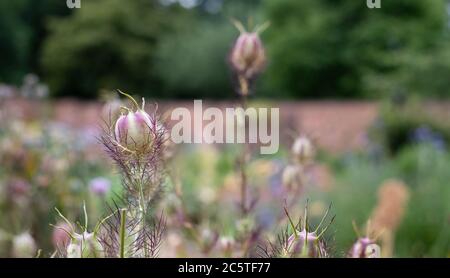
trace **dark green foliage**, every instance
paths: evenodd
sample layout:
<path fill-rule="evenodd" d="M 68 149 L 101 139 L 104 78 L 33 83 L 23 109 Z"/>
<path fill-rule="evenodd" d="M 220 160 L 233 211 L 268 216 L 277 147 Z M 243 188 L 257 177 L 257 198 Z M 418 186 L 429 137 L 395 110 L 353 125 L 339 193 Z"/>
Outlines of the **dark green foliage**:
<path fill-rule="evenodd" d="M 450 127 L 449 123 L 440 119 L 448 117 L 448 113 L 442 109 L 429 109 L 433 105 L 437 108 L 439 108 L 436 103 L 430 104 L 414 100 L 408 100 L 403 103 L 387 102 L 381 106 L 380 117 L 371 128 L 370 135 L 372 141 L 382 146 L 391 154 L 395 154 L 406 146 L 417 143 L 417 139 L 415 135 L 420 129 L 424 129 L 426 133 L 431 133 L 424 135 L 431 144 L 436 143 L 440 145 L 444 144 L 448 146 L 450 142 Z M 442 142 L 432 142 L 437 140 Z"/>
<path fill-rule="evenodd" d="M 333 201 L 333 211 L 337 216 L 333 225 L 334 231 L 336 256 L 346 256 L 357 236 L 352 227 L 352 221 L 356 222 L 358 226 L 363 227 L 371 216 L 373 210 L 377 203 L 377 194 L 379 186 L 387 179 L 395 178 L 406 182 L 410 192 L 409 202 L 405 210 L 405 214 L 395 235 L 395 257 L 448 257 L 450 238 L 448 218 L 450 214 L 450 189 L 448 182 L 450 175 L 450 158 L 448 152 L 438 150 L 427 144 L 420 144 L 404 148 L 394 159 L 385 159 L 378 163 L 371 161 L 370 157 L 353 155 L 345 158 L 345 166 L 336 172 L 336 187 L 332 192 L 323 194 L 326 202 Z"/>
<path fill-rule="evenodd" d="M 52 35 L 47 39 L 42 62 L 50 85 L 55 95 L 72 95 L 80 97 L 95 97 L 99 89 L 107 89 L 122 88 L 127 91 L 136 92 L 150 96 L 158 90 L 159 81 L 153 71 L 153 60 L 155 56 L 156 46 L 161 37 L 174 29 L 178 22 L 188 22 L 182 20 L 183 14 L 181 10 L 161 6 L 155 1 L 148 1 L 140 0 L 124 2 L 119 0 L 96 0 L 83 2 L 83 8 L 77 11 L 69 18 L 51 22 Z"/>
<path fill-rule="evenodd" d="M 230 19 L 235 18 L 242 21 L 247 25 L 247 19 L 253 20 L 253 25 L 264 22 L 258 15 L 258 1 L 238 1 L 234 0 L 224 2 L 219 14 L 211 14 L 199 8 L 191 12 L 196 14 L 196 20 L 192 21 L 189 30 L 182 30 L 164 37 L 157 50 L 156 71 L 161 78 L 164 85 L 162 96 L 181 98 L 207 98 L 211 99 L 224 98 L 232 98 L 235 94 L 234 82 L 232 74 L 229 68 L 228 56 L 235 40 L 240 33 L 231 23 Z"/>
<path fill-rule="evenodd" d="M 0 82 L 16 82 L 23 73 L 26 66 L 28 48 L 28 44 L 30 36 L 30 30 L 23 21 L 22 18 L 26 1 L 20 0 L 18 1 L 0 1 Z"/>
<path fill-rule="evenodd" d="M 194 96 L 198 98 L 225 98 L 233 95 L 233 89 L 231 85 L 231 75 L 229 71 L 226 59 L 228 53 L 232 42 L 237 32 L 230 24 L 205 23 L 203 24 L 196 24 L 189 33 L 185 33 L 175 34 L 164 39 L 159 46 L 157 63 L 155 68 L 161 77 L 165 85 L 164 90 L 168 95 L 179 98 L 188 98 Z"/>
<path fill-rule="evenodd" d="M 256 25 L 270 20 L 271 26 L 262 36 L 268 52 L 267 70 L 256 84 L 257 96 L 299 98 L 376 98 L 401 93 L 444 98 L 449 96 L 450 44 L 445 0 L 409 0 L 383 1 L 381 9 L 367 9 L 365 1 L 333 0 L 261 0 L 249 1 L 227 0 L 220 5 L 212 6 L 213 0 L 199 1 L 197 8 L 183 9 L 180 4 L 163 5 L 157 0 L 120 1 L 116 0 L 84 0 L 82 10 L 70 10 L 62 0 L 16 0 L 0 2 L 0 82 L 19 84 L 27 72 L 37 73 L 50 85 L 53 96 L 70 95 L 80 97 L 96 97 L 99 90 L 119 87 L 129 91 L 156 97 L 192 98 L 196 97 L 227 98 L 233 97 L 233 83 L 226 59 L 234 40 L 239 33 L 230 25 L 229 18 L 236 18 L 245 22 L 250 17 Z"/>
<path fill-rule="evenodd" d="M 428 53 L 432 53 L 441 47 L 436 43 L 448 40 L 445 36 L 447 15 L 444 0 L 425 1 L 419 0 L 384 1 L 381 9 L 367 9 L 365 1 L 297 0 L 282 0 L 278 1 L 265 1 L 264 10 L 272 25 L 268 32 L 268 48 L 270 52 L 271 65 L 268 76 L 270 84 L 274 90 L 281 90 L 290 97 L 334 97 L 377 96 L 389 94 L 398 89 L 410 88 L 417 77 L 417 73 L 424 70 L 421 65 L 415 62 L 416 59 L 426 59 Z M 447 67 L 448 62 L 441 61 L 442 67 Z M 397 85 L 401 75 L 403 83 Z M 426 90 L 418 93 L 426 94 Z M 428 65 L 428 71 L 432 70 Z"/>
<path fill-rule="evenodd" d="M 39 62 L 39 58 L 41 54 L 41 49 L 42 43 L 46 37 L 47 33 L 46 23 L 50 16 L 61 16 L 68 15 L 71 11 L 65 6 L 65 1 L 57 0 L 43 0 L 39 1 L 29 0 L 16 0 L 14 1 L 0 1 L 0 82 L 20 83 L 24 74 L 31 72 L 40 73 Z"/>

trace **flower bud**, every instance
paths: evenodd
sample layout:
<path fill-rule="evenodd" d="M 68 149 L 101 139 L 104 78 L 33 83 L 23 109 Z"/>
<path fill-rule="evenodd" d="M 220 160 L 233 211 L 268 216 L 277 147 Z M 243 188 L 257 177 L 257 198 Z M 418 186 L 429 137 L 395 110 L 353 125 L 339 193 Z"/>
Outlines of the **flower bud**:
<path fill-rule="evenodd" d="M 314 232 L 307 232 L 305 228 L 301 231 L 298 231 L 290 236 L 287 241 L 287 250 L 285 250 L 285 256 L 303 257 L 316 258 L 326 257 L 327 255 L 323 242 L 319 239 L 318 235 Z"/>
<path fill-rule="evenodd" d="M 372 240 L 367 237 L 363 237 L 363 238 L 358 239 L 356 243 L 352 246 L 352 248 L 350 252 L 350 257 L 353 258 L 379 258 L 381 257 L 380 253 L 380 247 Z"/>
<path fill-rule="evenodd" d="M 293 164 L 294 165 L 289 165 L 284 168 L 282 175 L 282 183 L 284 187 L 288 190 L 302 189 L 304 183 L 303 180 L 303 169 L 301 165 Z"/>
<path fill-rule="evenodd" d="M 292 147 L 292 153 L 294 157 L 295 162 L 302 164 L 306 164 L 311 163 L 315 156 L 315 149 L 313 145 L 310 140 L 306 137 L 304 136 L 300 136 L 302 137 L 297 138 L 294 143 Z"/>
<path fill-rule="evenodd" d="M 27 232 L 25 232 L 21 234 L 14 237 L 12 241 L 12 255 L 17 258 L 27 258 L 34 257 L 36 254 L 37 247 L 35 242 L 31 235 Z"/>
<path fill-rule="evenodd" d="M 242 32 L 238 38 L 231 52 L 230 59 L 231 64 L 234 70 L 239 74 L 244 76 L 245 78 L 250 79 L 263 70 L 266 61 L 266 57 L 264 48 L 259 36 L 257 32 Z"/>
<path fill-rule="evenodd" d="M 126 148 L 131 151 L 145 151 L 150 147 L 153 140 L 154 135 L 152 131 L 153 124 L 152 123 L 152 119 L 149 114 L 144 111 L 144 107 L 145 103 L 142 103 L 142 108 L 139 108 L 138 104 L 130 95 L 120 92 L 131 99 L 135 107 L 136 111 L 126 108 L 127 112 L 126 114 L 122 114 L 117 120 L 115 124 L 114 134 L 116 141 L 120 143 L 122 147 Z"/>
<path fill-rule="evenodd" d="M 104 257 L 104 251 L 103 247 L 99 241 L 93 233 L 84 232 L 83 234 L 74 233 L 71 240 L 66 249 L 67 253 L 67 258 L 97 258 Z"/>

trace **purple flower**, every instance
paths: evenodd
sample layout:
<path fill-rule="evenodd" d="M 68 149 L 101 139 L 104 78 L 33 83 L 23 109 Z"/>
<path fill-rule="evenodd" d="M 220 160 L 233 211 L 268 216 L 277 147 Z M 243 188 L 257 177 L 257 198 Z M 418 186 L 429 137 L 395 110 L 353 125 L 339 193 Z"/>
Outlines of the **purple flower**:
<path fill-rule="evenodd" d="M 104 196 L 109 192 L 111 185 L 111 181 L 103 177 L 96 177 L 89 182 L 89 188 L 91 192 L 99 196 Z"/>
<path fill-rule="evenodd" d="M 426 126 L 421 126 L 413 131 L 412 136 L 411 136 L 413 141 L 417 143 L 428 143 L 430 144 L 438 150 L 444 150 L 446 146 L 446 144 L 445 140 L 441 134 L 437 132 L 433 131 L 433 130 Z"/>

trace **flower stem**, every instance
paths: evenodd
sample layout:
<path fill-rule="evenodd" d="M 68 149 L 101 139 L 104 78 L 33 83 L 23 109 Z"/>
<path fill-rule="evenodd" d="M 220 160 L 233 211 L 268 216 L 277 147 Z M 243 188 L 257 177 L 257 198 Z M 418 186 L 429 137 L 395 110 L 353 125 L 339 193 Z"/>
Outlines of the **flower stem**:
<path fill-rule="evenodd" d="M 126 209 L 121 209 L 120 214 L 120 258 L 124 258 L 125 256 L 125 238 L 126 220 Z"/>
<path fill-rule="evenodd" d="M 244 142 L 243 149 L 241 153 L 241 157 L 239 162 L 240 164 L 240 170 L 241 192 L 241 207 L 242 215 L 246 215 L 248 211 L 247 204 L 247 185 L 248 181 L 246 169 L 247 165 L 248 147 L 247 142 Z M 241 96 L 241 106 L 244 111 L 244 116 L 243 120 L 244 130 L 246 125 L 245 116 L 245 112 L 248 106 L 247 102 L 248 90 L 248 81 L 244 77 L 240 76 L 239 79 L 240 88 Z"/>

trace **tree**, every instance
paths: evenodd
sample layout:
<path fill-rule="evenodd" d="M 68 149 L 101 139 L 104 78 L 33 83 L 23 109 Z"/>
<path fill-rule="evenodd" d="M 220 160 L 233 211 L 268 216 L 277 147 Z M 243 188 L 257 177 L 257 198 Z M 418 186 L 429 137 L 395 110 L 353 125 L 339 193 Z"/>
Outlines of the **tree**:
<path fill-rule="evenodd" d="M 23 22 L 22 17 L 25 7 L 26 1 L 22 0 L 16 1 L 0 1 L 0 78 L 0 82 L 17 82 L 26 71 L 26 64 L 30 31 L 27 25 Z"/>
<path fill-rule="evenodd" d="M 213 0 L 203 1 L 201 5 L 195 9 L 190 11 L 195 17 L 190 24 L 189 30 L 182 30 L 164 37 L 158 47 L 155 70 L 161 78 L 165 95 L 178 98 L 187 98 L 198 97 L 213 99 L 222 98 L 233 98 L 234 94 L 233 81 L 227 59 L 232 46 L 240 32 L 231 23 L 230 18 L 236 18 L 245 22 L 249 18 L 253 18 L 254 23 L 261 23 L 258 14 L 259 0 L 248 1 L 226 0 L 220 8 L 212 12 L 208 8 L 208 2 L 221 2 Z"/>
<path fill-rule="evenodd" d="M 55 0 L 43 0 L 39 1 L 29 0 L 17 0 L 13 1 L 0 1 L 0 82 L 16 83 L 20 83 L 24 75 L 29 72 L 40 73 L 39 62 L 40 52 L 42 43 L 46 35 L 46 20 L 52 16 L 64 16 L 70 14 L 70 9 L 66 8 L 65 1 Z"/>
<path fill-rule="evenodd" d="M 71 95 L 81 97 L 95 97 L 98 90 L 120 88 L 124 90 L 152 96 L 157 91 L 160 84 L 159 80 L 153 71 L 153 61 L 157 44 L 162 36 L 174 30 L 184 15 L 181 9 L 160 6 L 158 1 L 148 0 L 123 1 L 119 0 L 94 0 L 83 2 L 83 8 L 76 11 L 72 16 L 62 19 L 56 19 L 51 22 L 51 34 L 44 47 L 42 62 L 50 87 L 54 95 Z"/>
<path fill-rule="evenodd" d="M 268 46 L 271 62 L 268 75 L 271 90 L 280 90 L 288 96 L 295 97 L 353 97 L 362 95 L 374 97 L 385 93 L 389 94 L 399 89 L 396 83 L 399 75 L 407 75 L 407 84 L 415 78 L 409 74 L 411 62 L 416 57 L 421 57 L 439 48 L 440 42 L 446 40 L 445 35 L 447 20 L 445 0 L 424 1 L 420 0 L 408 0 L 382 1 L 382 9 L 368 9 L 364 1 L 326 0 L 288 0 L 270 1 L 266 0 L 263 5 L 264 12 L 273 25 L 268 31 Z"/>

